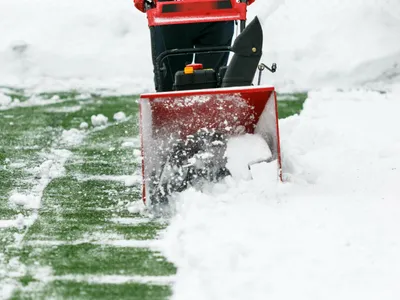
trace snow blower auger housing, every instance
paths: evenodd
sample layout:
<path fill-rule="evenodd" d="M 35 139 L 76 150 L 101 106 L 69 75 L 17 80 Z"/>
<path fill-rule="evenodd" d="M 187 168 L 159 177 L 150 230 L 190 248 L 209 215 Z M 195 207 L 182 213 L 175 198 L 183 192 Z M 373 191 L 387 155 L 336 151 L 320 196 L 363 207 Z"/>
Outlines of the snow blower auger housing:
<path fill-rule="evenodd" d="M 230 174 L 226 166 L 225 151 L 229 137 L 245 134 L 258 134 L 266 141 L 272 153 L 265 161 L 277 161 L 277 180 L 281 179 L 281 163 L 276 93 L 274 87 L 252 86 L 256 72 L 266 68 L 274 73 L 276 66 L 268 67 L 260 62 L 262 52 L 263 36 L 260 21 L 256 18 L 246 26 L 246 2 L 233 0 L 196 0 L 162 1 L 158 0 L 156 7 L 148 7 L 147 13 L 150 30 L 155 26 L 178 24 L 235 20 L 240 22 L 240 33 L 231 47 L 214 47 L 166 50 L 156 58 L 155 69 L 156 93 L 149 93 L 140 95 L 140 121 L 143 183 L 142 188 L 142 198 L 146 205 L 155 205 L 168 202 L 170 196 L 176 192 L 180 192 L 205 180 L 215 182 Z M 229 65 L 219 70 L 206 69 L 200 64 L 188 64 L 175 74 L 174 91 L 165 91 L 161 80 L 163 63 L 168 56 L 220 52 L 234 52 Z"/>

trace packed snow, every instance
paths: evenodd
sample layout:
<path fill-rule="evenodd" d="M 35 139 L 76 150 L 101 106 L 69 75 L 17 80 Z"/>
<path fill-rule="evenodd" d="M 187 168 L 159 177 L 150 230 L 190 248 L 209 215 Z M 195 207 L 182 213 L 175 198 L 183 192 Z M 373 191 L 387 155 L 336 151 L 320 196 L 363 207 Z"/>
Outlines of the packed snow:
<path fill-rule="evenodd" d="M 283 155 L 284 184 L 276 180 L 276 173 L 261 165 L 252 180 L 243 176 L 235 176 L 216 186 L 211 192 L 185 191 L 178 196 L 176 207 L 177 213 L 162 236 L 163 252 L 179 269 L 172 299 L 349 299 L 400 299 L 400 289 L 397 282 L 400 275 L 400 236 L 398 232 L 400 209 L 400 122 L 398 115 L 400 108 L 400 92 L 384 94 L 379 92 L 356 90 L 344 92 L 326 90 L 311 93 L 301 114 L 280 121 Z M 242 168 L 263 145 L 250 140 L 248 136 L 242 136 L 242 143 L 230 144 L 232 154 L 242 152 L 242 159 L 231 162 Z"/>
<path fill-rule="evenodd" d="M 126 118 L 126 116 L 124 112 L 118 112 L 114 114 L 113 119 L 118 122 L 124 121 Z"/>
<path fill-rule="evenodd" d="M 4 94 L 0 91 L 0 107 L 4 107 L 10 105 L 10 104 L 12 101 L 11 97 L 8 96 Z"/>
<path fill-rule="evenodd" d="M 70 146 L 75 146 L 81 144 L 84 139 L 86 135 L 86 134 L 84 131 L 76 129 L 77 128 L 73 128 L 68 130 L 63 130 L 60 143 L 63 145 Z"/>
<path fill-rule="evenodd" d="M 81 122 L 80 126 L 79 127 L 79 128 L 84 130 L 87 129 L 88 129 L 89 125 L 87 122 Z"/>
<path fill-rule="evenodd" d="M 108 121 L 108 118 L 102 114 L 97 114 L 99 115 L 92 115 L 91 118 L 91 122 L 94 127 L 97 127 L 107 125 Z"/>

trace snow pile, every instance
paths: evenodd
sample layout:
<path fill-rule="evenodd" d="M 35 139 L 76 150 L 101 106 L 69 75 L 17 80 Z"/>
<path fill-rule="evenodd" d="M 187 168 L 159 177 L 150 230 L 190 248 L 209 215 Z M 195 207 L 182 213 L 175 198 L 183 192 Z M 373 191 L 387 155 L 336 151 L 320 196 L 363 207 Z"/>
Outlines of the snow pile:
<path fill-rule="evenodd" d="M 260 159 L 268 159 L 272 155 L 270 150 L 266 142 L 258 135 L 245 135 L 243 136 L 231 138 L 228 142 L 226 154 L 228 160 L 227 167 L 230 171 L 232 175 L 235 179 L 250 179 L 251 175 L 248 169 L 249 164 L 256 161 Z M 249 147 L 247 150 L 243 149 L 243 144 Z"/>
<path fill-rule="evenodd" d="M 10 105 L 11 101 L 12 103 L 12 98 L 5 94 L 3 94 L 0 90 L 0 107 L 4 107 Z"/>
<path fill-rule="evenodd" d="M 73 128 L 69 130 L 63 130 L 61 137 L 61 144 L 71 146 L 75 146 L 81 144 L 86 135 L 83 131 Z"/>
<path fill-rule="evenodd" d="M 362 85 L 370 85 L 380 89 L 389 84 L 400 81 L 400 45 L 397 41 L 400 30 L 400 4 L 398 0 L 378 1 L 374 0 L 352 1 L 322 1 L 306 0 L 302 1 L 292 0 L 256 1 L 249 10 L 250 15 L 258 14 L 263 24 L 264 34 L 264 53 L 263 62 L 276 62 L 279 70 L 274 74 L 265 74 L 264 83 L 274 83 L 282 90 L 305 89 L 323 87 L 340 87 L 344 88 Z"/>
<path fill-rule="evenodd" d="M 140 184 L 141 184 L 142 180 L 141 176 L 137 176 L 133 175 L 126 178 L 126 179 L 124 183 L 126 187 L 131 187 L 136 186 Z"/>
<path fill-rule="evenodd" d="M 137 214 L 146 215 L 147 211 L 147 208 L 143 202 L 144 201 L 138 200 L 128 203 L 127 208 L 128 212 L 132 214 Z"/>
<path fill-rule="evenodd" d="M 118 122 L 124 121 L 126 118 L 126 116 L 124 112 L 118 112 L 114 114 L 113 119 Z"/>
<path fill-rule="evenodd" d="M 11 220 L 0 220 L 0 230 L 1 228 L 5 228 L 16 227 L 22 229 L 26 224 L 24 217 L 22 214 L 18 214 L 16 218 Z M 16 202 L 18 202 L 22 199 L 16 199 L 19 196 L 17 195 L 16 194 L 15 199 L 9 199 L 17 204 L 19 204 Z"/>
<path fill-rule="evenodd" d="M 0 291 L 1 299 L 10 299 L 13 295 L 14 290 L 16 286 L 20 286 L 20 283 L 18 279 L 27 274 L 27 269 L 25 265 L 21 263 L 18 257 L 11 258 L 9 261 L 6 260 L 6 256 L 2 253 L 0 253 L 0 280 L 1 284 L 0 287 Z"/>
<path fill-rule="evenodd" d="M 90 0 L 81 1 L 75 0 L 57 3 L 50 0 L 1 0 L 0 5 L 0 66 L 0 85 L 19 86 L 50 90 L 69 90 L 74 88 L 95 90 L 102 89 L 117 89 L 121 92 L 137 93 L 152 84 L 149 36 L 145 15 L 136 10 L 131 1 L 117 0 L 104 0 L 100 1 Z"/>
<path fill-rule="evenodd" d="M 86 128 L 87 130 L 89 126 L 87 122 L 82 122 L 79 127 L 79 128 L 85 130 Z"/>
<path fill-rule="evenodd" d="M 92 115 L 91 118 L 92 125 L 95 127 L 102 126 L 106 125 L 108 121 L 108 118 L 105 116 L 101 114 L 97 114 L 99 115 Z"/>
<path fill-rule="evenodd" d="M 33 195 L 27 195 L 19 193 L 15 193 L 11 195 L 9 199 L 10 202 L 20 206 L 26 206 L 30 204 L 35 203 L 36 199 Z M 36 206 L 35 204 L 34 206 Z"/>
<path fill-rule="evenodd" d="M 202 193 L 192 190 L 185 191 L 178 197 L 176 207 L 177 213 L 162 237 L 162 251 L 179 269 L 172 299 L 294 299 L 399 299 L 400 293 L 398 282 L 400 275 L 400 237 L 398 233 L 400 209 L 400 155 L 400 122 L 398 115 L 400 108 L 400 93 L 385 94 L 376 92 L 357 90 L 342 92 L 325 90 L 311 93 L 300 116 L 293 116 L 280 122 L 286 184 L 278 183 L 265 166 L 258 166 L 266 170 L 252 174 L 255 180 L 248 180 L 246 176 L 231 178 L 216 186 L 213 191 Z M 244 143 L 231 144 L 231 151 L 250 158 L 249 152 L 256 151 L 263 145 L 253 146 L 244 138 Z"/>
<path fill-rule="evenodd" d="M 149 35 L 146 16 L 135 9 L 131 1 L 119 0 L 95 0 L 56 2 L 49 0 L 1 0 L 0 7 L 0 85 L 20 86 L 38 89 L 62 90 L 77 89 L 102 90 L 115 90 L 121 93 L 137 93 L 154 89 Z M 400 45 L 397 41 L 400 28 L 400 5 L 398 0 L 377 1 L 373 0 L 345 1 L 313 0 L 259 1 L 249 7 L 249 20 L 257 14 L 263 23 L 265 44 L 263 61 L 267 63 L 274 62 L 278 63 L 278 73 L 264 75 L 264 84 L 274 83 L 281 91 L 331 85 L 351 86 L 368 84 L 377 80 L 385 84 L 399 81 Z"/>

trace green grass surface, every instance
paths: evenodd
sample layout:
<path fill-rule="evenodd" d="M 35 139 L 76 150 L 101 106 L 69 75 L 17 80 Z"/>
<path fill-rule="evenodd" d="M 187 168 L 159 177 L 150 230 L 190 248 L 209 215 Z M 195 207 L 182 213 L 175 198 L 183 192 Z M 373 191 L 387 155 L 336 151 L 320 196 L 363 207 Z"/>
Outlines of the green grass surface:
<path fill-rule="evenodd" d="M 103 97 L 96 95 L 81 96 L 77 91 L 37 95 L 49 103 L 45 105 L 9 108 L 0 112 L 0 221 L 25 218 L 34 221 L 26 226 L 0 228 L 0 289 L 8 284 L 15 287 L 11 299 L 167 299 L 171 294 L 170 282 L 160 283 L 125 282 L 93 282 L 81 276 L 130 276 L 134 278 L 154 278 L 175 275 L 176 268 L 146 243 L 157 239 L 157 234 L 168 224 L 148 219 L 128 211 L 129 205 L 140 200 L 140 186 L 125 186 L 123 178 L 139 172 L 138 160 L 134 156 L 135 147 L 138 148 L 137 96 Z M 78 128 L 82 121 L 90 124 L 90 116 L 102 113 L 109 118 L 108 126 L 98 129 L 89 127 L 82 142 L 76 145 L 66 145 L 62 143 L 63 130 Z M 69 156 L 64 165 L 64 173 L 55 178 L 42 178 L 37 168 L 53 157 L 52 152 L 62 149 L 68 150 Z M 284 95 L 278 95 L 280 118 L 286 117 L 300 111 L 307 95 L 303 94 Z M 24 194 L 37 194 L 41 200 L 40 209 L 27 208 L 8 201 L 11 195 L 17 192 Z M 12 89 L 7 94 L 23 103 L 30 100 L 22 90 Z M 114 122 L 113 115 L 120 111 L 124 111 L 128 118 L 122 122 Z M 126 241 L 132 244 L 114 245 L 114 241 Z M 131 142 L 132 147 L 122 147 L 125 141 Z M 138 248 L 136 242 L 145 245 Z M 43 184 L 43 191 L 38 191 Z"/>

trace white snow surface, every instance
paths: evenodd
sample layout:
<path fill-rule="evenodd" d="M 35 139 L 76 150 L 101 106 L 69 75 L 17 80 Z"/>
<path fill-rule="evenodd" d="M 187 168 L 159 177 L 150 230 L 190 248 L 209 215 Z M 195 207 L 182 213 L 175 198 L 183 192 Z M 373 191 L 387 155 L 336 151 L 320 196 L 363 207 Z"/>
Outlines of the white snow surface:
<path fill-rule="evenodd" d="M 107 125 L 108 121 L 108 118 L 105 116 L 101 114 L 97 114 L 99 115 L 92 115 L 91 118 L 92 125 L 95 127 Z"/>
<path fill-rule="evenodd" d="M 89 125 L 87 122 L 81 122 L 80 126 L 78 127 L 83 130 L 88 129 Z"/>
<path fill-rule="evenodd" d="M 0 91 L 0 107 L 4 107 L 9 105 L 13 102 L 12 101 L 11 97 L 8 96 L 4 94 Z"/>
<path fill-rule="evenodd" d="M 118 122 L 124 121 L 126 118 L 126 114 L 123 112 L 118 112 L 114 114 L 113 119 Z"/>
<path fill-rule="evenodd" d="M 0 85 L 30 88 L 34 90 L 111 90 L 120 93 L 138 93 L 153 90 L 153 81 L 149 33 L 146 16 L 135 9 L 131 0 L 71 0 L 62 2 L 49 0 L 1 0 L 0 5 Z M 277 62 L 278 73 L 264 75 L 263 83 L 276 85 L 279 91 L 305 89 L 330 86 L 351 87 L 363 85 L 374 85 L 384 89 L 393 82 L 399 82 L 400 45 L 397 41 L 400 30 L 400 4 L 398 0 L 355 0 L 351 1 L 309 0 L 277 0 L 265 1 L 259 0 L 249 7 L 249 20 L 258 15 L 264 27 L 264 63 Z M 3 97 L 0 103 L 9 100 Z"/>
<path fill-rule="evenodd" d="M 253 169 L 251 174 L 239 172 L 262 145 L 255 149 L 251 143 L 233 144 L 232 153 L 242 153 L 246 157 L 229 161 L 237 170 L 233 177 L 205 192 L 189 190 L 179 195 L 176 204 L 176 213 L 157 246 L 179 268 L 173 288 L 173 299 L 316 299 L 400 299 L 398 280 L 400 276 L 400 237 L 398 233 L 400 209 L 400 118 L 400 66 L 400 1 L 356 0 L 351 1 L 307 0 L 264 1 L 258 0 L 249 9 L 249 19 L 258 14 L 264 29 L 264 63 L 276 62 L 279 70 L 274 74 L 264 74 L 263 83 L 275 85 L 280 92 L 313 89 L 301 114 L 280 121 L 282 153 L 285 183 L 278 183 L 272 165 L 260 164 Z M 46 0 L 0 0 L 0 86 L 21 87 L 37 91 L 60 90 L 111 90 L 121 94 L 153 91 L 153 79 L 148 28 L 145 16 L 136 10 L 130 0 L 72 0 L 63 2 Z M 42 191 L 52 179 L 63 174 L 63 166 L 70 151 L 55 153 L 33 172 L 37 181 L 30 194 L 12 193 L 9 199 L 11 203 L 35 209 L 39 208 Z M 12 107 L 56 103 L 61 99 L 44 100 L 35 95 L 23 104 L 0 91 L 0 110 Z M 0 221 L 0 227 L 29 226 L 38 216 L 34 213 L 28 217 Z M 129 204 L 128 209 L 131 213 L 143 212 L 145 208 L 140 200 Z M 77 131 L 64 132 L 65 142 L 75 143 Z M 390 91 L 386 93 L 370 91 L 368 87 Z M 7 294 L 8 285 L 3 285 L 2 295 Z M 92 125 L 97 124 L 98 116 L 93 116 Z"/>
<path fill-rule="evenodd" d="M 307 300 L 328 299 L 400 299 L 398 280 L 400 276 L 400 237 L 398 233 L 400 209 L 400 92 L 384 94 L 371 91 L 355 90 L 344 92 L 322 90 L 310 93 L 302 113 L 280 121 L 283 166 L 285 183 L 276 182 L 276 172 L 270 172 L 267 165 L 259 165 L 252 181 L 242 176 L 230 178 L 206 192 L 188 190 L 177 196 L 176 213 L 169 226 L 161 236 L 161 251 L 179 268 L 171 299 L 253 299 L 302 299 Z M 244 135 L 242 143 L 231 144 L 233 154 L 242 151 L 243 158 L 236 161 L 241 164 L 261 148 Z"/>
<path fill-rule="evenodd" d="M 37 210 L 41 207 L 41 202 L 44 190 L 47 186 L 52 180 L 61 176 L 65 174 L 64 163 L 68 160 L 72 153 L 70 151 L 63 149 L 52 149 L 50 153 L 44 154 L 44 160 L 39 166 L 32 169 L 28 170 L 33 176 L 33 185 L 31 190 L 27 194 L 17 192 L 17 191 L 12 192 L 8 201 L 16 205 L 24 206 L 25 208 Z M 37 212 L 34 211 L 35 216 L 34 221 L 37 216 Z"/>
<path fill-rule="evenodd" d="M 74 128 L 67 130 L 63 130 L 61 137 L 61 144 L 69 146 L 75 146 L 81 144 L 86 135 L 84 131 L 79 130 L 75 128 Z"/>

